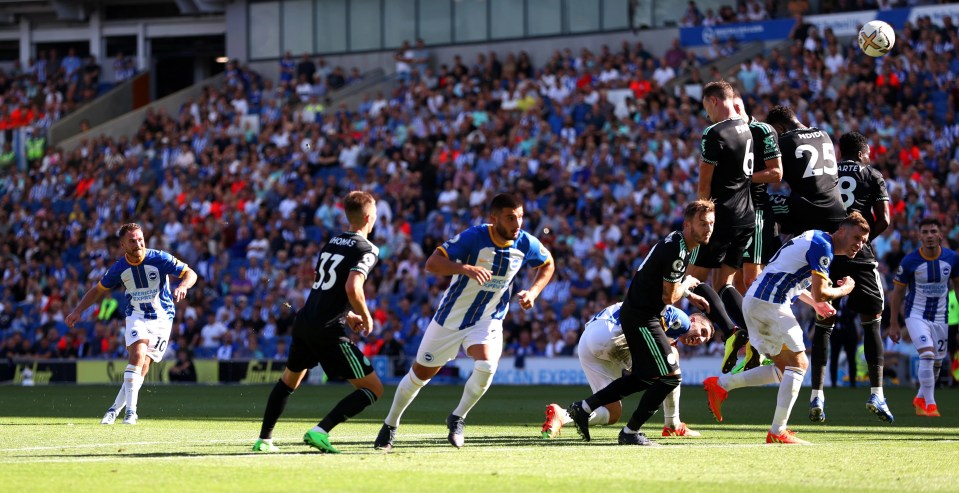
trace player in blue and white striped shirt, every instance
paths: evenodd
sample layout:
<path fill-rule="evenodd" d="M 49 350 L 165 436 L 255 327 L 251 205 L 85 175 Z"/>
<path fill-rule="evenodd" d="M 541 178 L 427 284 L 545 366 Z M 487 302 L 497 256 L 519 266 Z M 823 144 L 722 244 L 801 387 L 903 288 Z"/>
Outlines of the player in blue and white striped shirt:
<path fill-rule="evenodd" d="M 72 328 L 80 319 L 82 313 L 109 291 L 121 286 L 125 289 L 127 302 L 125 339 L 129 354 L 129 362 L 124 373 L 124 381 L 114 403 L 105 415 L 100 424 L 113 424 L 117 415 L 125 405 L 127 409 L 123 424 L 136 424 L 138 393 L 151 362 L 160 362 L 168 344 L 175 312 L 174 303 L 182 300 L 197 280 L 195 272 L 182 262 L 166 252 L 146 248 L 141 227 L 135 223 L 126 223 L 117 232 L 124 255 L 114 263 L 98 284 L 87 292 L 76 307 L 65 319 L 65 323 Z M 168 275 L 180 277 L 180 283 L 171 293 Z"/>
<path fill-rule="evenodd" d="M 458 448 L 464 444 L 463 427 L 465 417 L 490 386 L 503 348 L 502 326 L 514 289 L 512 280 L 524 265 L 537 269 L 532 285 L 517 294 L 522 309 L 531 309 L 536 299 L 552 277 L 554 267 L 550 253 L 535 237 L 522 230 L 524 209 L 521 201 L 511 194 L 500 194 L 493 198 L 490 207 L 491 223 L 470 228 L 439 246 L 427 261 L 426 270 L 436 275 L 452 277 L 451 284 L 444 294 L 436 313 L 424 335 L 411 370 L 399 384 L 389 413 L 374 444 L 375 448 L 390 450 L 402 414 L 420 390 L 449 361 L 455 358 L 461 346 L 474 361 L 474 370 L 466 383 L 463 396 L 458 406 L 447 419 L 449 442 Z"/>
<path fill-rule="evenodd" d="M 746 293 L 743 306 L 750 343 L 774 362 L 775 366 L 762 366 L 737 374 L 706 378 L 705 383 L 710 408 L 718 421 L 722 421 L 721 405 L 733 388 L 780 383 L 776 409 L 772 425 L 766 439 L 767 443 L 800 444 L 806 443 L 786 428 L 786 423 L 799 392 L 808 363 L 803 340 L 803 332 L 792 311 L 791 305 L 794 299 L 808 294 L 816 302 L 828 301 L 848 295 L 855 287 L 855 282 L 849 277 L 843 278 L 835 288 L 829 284 L 829 268 L 834 255 L 855 256 L 869 239 L 869 224 L 861 214 L 854 212 L 841 222 L 836 232 L 832 234 L 817 230 L 806 231 L 787 242 L 775 255 Z"/>
<path fill-rule="evenodd" d="M 905 325 L 920 357 L 918 372 L 920 387 L 913 403 L 918 416 L 940 416 L 934 396 L 934 388 L 943 360 L 946 355 L 948 331 L 947 322 L 949 280 L 955 289 L 959 284 L 959 256 L 952 250 L 941 247 L 941 224 L 936 218 L 925 218 L 918 224 L 922 246 L 903 258 L 894 280 L 895 285 L 890 306 L 890 322 L 889 337 L 895 342 L 899 342 L 901 335 L 899 320 L 900 306 L 905 297 Z"/>

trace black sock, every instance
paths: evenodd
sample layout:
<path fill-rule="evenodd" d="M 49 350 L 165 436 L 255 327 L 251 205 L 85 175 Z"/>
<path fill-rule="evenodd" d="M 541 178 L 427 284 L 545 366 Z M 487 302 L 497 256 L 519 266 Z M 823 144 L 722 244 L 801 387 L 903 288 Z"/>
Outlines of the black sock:
<path fill-rule="evenodd" d="M 737 326 L 744 328 L 746 327 L 744 316 L 742 310 L 743 298 L 739 291 L 732 286 L 727 284 L 719 292 L 719 296 L 723 302 L 723 305 L 729 316 Z"/>
<path fill-rule="evenodd" d="M 272 438 L 272 433 L 277 421 L 282 414 L 287 403 L 289 397 L 294 391 L 281 380 L 279 380 L 271 391 L 264 414 L 260 435 L 260 439 L 268 439 Z"/>
<path fill-rule="evenodd" d="M 329 433 L 334 427 L 350 418 L 355 416 L 377 400 L 376 395 L 370 390 L 363 388 L 356 390 L 342 399 L 337 404 L 318 425 Z"/>
<path fill-rule="evenodd" d="M 707 300 L 710 306 L 709 313 L 704 314 L 713 324 L 715 328 L 723 333 L 724 339 L 728 339 L 734 332 L 736 325 L 731 319 L 724 307 L 720 297 L 711 286 L 705 283 L 701 283 L 692 291 L 697 295 L 701 296 Z"/>
<path fill-rule="evenodd" d="M 827 359 L 827 355 L 830 349 L 830 338 L 834 325 L 825 321 L 816 321 L 815 326 L 812 343 L 812 351 L 810 364 L 811 374 L 811 385 L 813 390 L 822 390 L 824 383 L 824 375 Z M 849 379 L 855 379 L 855 374 L 852 374 Z"/>
<path fill-rule="evenodd" d="M 638 407 L 629 420 L 626 426 L 632 430 L 639 430 L 643 424 L 656 413 L 666 398 L 681 382 L 681 377 L 677 375 L 663 377 L 655 381 L 650 388 L 646 390 L 639 403 Z"/>
<path fill-rule="evenodd" d="M 600 407 L 620 400 L 630 395 L 648 388 L 653 384 L 648 380 L 642 380 L 631 375 L 627 375 L 616 380 L 590 397 L 584 400 L 591 409 L 594 410 Z"/>
<path fill-rule="evenodd" d="M 864 354 L 867 364 L 868 373 L 871 387 L 881 387 L 883 378 L 884 354 L 880 325 L 881 319 L 877 318 L 869 321 L 864 321 L 861 323 L 863 331 L 864 343 Z"/>

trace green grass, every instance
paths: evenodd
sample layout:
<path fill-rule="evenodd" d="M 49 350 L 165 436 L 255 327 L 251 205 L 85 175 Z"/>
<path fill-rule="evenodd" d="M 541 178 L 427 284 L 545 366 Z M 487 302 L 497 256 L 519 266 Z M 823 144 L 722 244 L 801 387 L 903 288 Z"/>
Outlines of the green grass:
<path fill-rule="evenodd" d="M 570 427 L 555 441 L 538 438 L 545 404 L 555 401 L 563 405 L 589 394 L 586 387 L 493 387 L 467 419 L 465 448 L 457 451 L 446 442 L 445 418 L 460 399 L 461 386 L 430 386 L 421 393 L 404 418 L 393 454 L 376 453 L 371 445 L 392 399 L 393 389 L 359 417 L 334 429 L 330 439 L 343 455 L 322 455 L 302 444 L 302 434 L 322 417 L 349 388 L 340 385 L 301 388 L 293 397 L 275 432 L 279 454 L 255 455 L 250 452 L 269 391 L 269 386 L 146 386 L 141 393 L 139 426 L 99 426 L 99 420 L 116 393 L 117 387 L 95 386 L 0 387 L 0 475 L 5 491 L 161 491 L 168 492 L 199 491 L 426 491 L 638 491 L 647 489 L 677 491 L 901 491 L 958 491 L 959 483 L 959 391 L 943 388 L 936 393 L 944 418 L 916 418 L 911 407 L 912 389 L 886 389 L 897 423 L 886 426 L 865 410 L 868 389 L 827 389 L 827 424 L 812 424 L 806 419 L 808 389 L 803 389 L 790 425 L 814 447 L 771 446 L 763 444 L 775 404 L 775 388 L 734 390 L 724 408 L 727 423 L 716 424 L 707 410 L 703 390 L 685 386 L 682 399 L 683 420 L 705 435 L 700 439 L 660 438 L 661 414 L 644 429 L 662 448 L 615 446 L 619 426 L 592 428 L 593 441 L 585 444 Z M 635 395 L 624 404 L 631 412 L 637 401 Z"/>

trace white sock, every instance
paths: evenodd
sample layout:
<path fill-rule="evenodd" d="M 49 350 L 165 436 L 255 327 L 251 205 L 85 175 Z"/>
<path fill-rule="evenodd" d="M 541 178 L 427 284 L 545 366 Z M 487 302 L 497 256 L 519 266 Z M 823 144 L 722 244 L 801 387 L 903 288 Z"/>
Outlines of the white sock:
<path fill-rule="evenodd" d="M 137 413 L 138 395 L 144 379 L 140 367 L 135 367 L 132 365 L 128 365 L 124 375 L 126 382 L 126 401 L 128 412 Z"/>
<path fill-rule="evenodd" d="M 884 400 L 884 398 L 883 387 L 871 387 L 871 394 L 876 395 L 877 395 L 879 399 Z"/>
<path fill-rule="evenodd" d="M 679 406 L 681 386 L 676 386 L 667 396 L 663 402 L 664 422 L 664 426 L 674 429 L 681 425 L 681 421 L 679 415 Z"/>
<path fill-rule="evenodd" d="M 821 389 L 818 390 L 814 389 L 811 392 L 810 398 L 810 402 L 811 402 L 817 398 L 818 398 L 824 403 L 825 400 L 824 395 L 824 391 Z"/>
<path fill-rule="evenodd" d="M 633 430 L 627 426 L 624 426 L 623 430 L 621 430 L 625 433 L 630 434 L 636 434 L 640 431 L 636 430 Z"/>
<path fill-rule="evenodd" d="M 770 431 L 774 434 L 778 435 L 783 433 L 786 429 L 786 425 L 793 406 L 798 396 L 804 377 L 804 370 L 794 367 L 786 367 L 783 373 L 777 397 L 777 404 L 772 425 Z"/>
<path fill-rule="evenodd" d="M 321 427 L 317 425 L 317 426 L 312 427 L 310 431 L 316 432 L 319 433 L 328 434 L 328 432 L 324 429 Z"/>
<path fill-rule="evenodd" d="M 940 372 L 942 365 L 943 360 L 941 359 L 937 359 L 935 360 L 934 369 L 934 383 L 939 381 L 940 373 Z"/>
<path fill-rule="evenodd" d="M 725 374 L 719 377 L 718 382 L 721 387 L 726 390 L 731 390 L 744 387 L 759 386 L 781 382 L 781 375 L 777 367 L 773 365 L 764 365 L 736 374 Z"/>
<path fill-rule="evenodd" d="M 608 409 L 603 406 L 597 409 L 591 413 L 588 421 L 590 425 L 605 425 L 609 424 L 610 415 Z"/>
<path fill-rule="evenodd" d="M 398 386 L 389 412 L 384 421 L 387 425 L 394 427 L 398 427 L 402 415 L 421 389 L 430 381 L 428 380 L 421 380 L 410 371 L 401 381 Z"/>
<path fill-rule="evenodd" d="M 587 404 L 585 400 L 584 400 L 580 402 L 580 404 L 582 408 L 585 412 L 590 413 L 593 411 L 591 407 Z"/>
<path fill-rule="evenodd" d="M 567 410 L 563 409 L 560 417 L 564 426 L 565 425 L 572 423 L 572 419 L 569 415 Z"/>
<path fill-rule="evenodd" d="M 463 395 L 457 407 L 454 409 L 453 414 L 464 419 L 470 411 L 487 391 L 493 379 L 494 374 L 474 368 L 474 370 L 468 379 L 464 387 Z"/>
<path fill-rule="evenodd" d="M 918 377 L 920 384 L 919 395 L 925 399 L 927 404 L 935 404 L 934 391 L 934 359 L 930 357 L 925 357 L 926 352 L 920 356 L 918 371 Z"/>
<path fill-rule="evenodd" d="M 126 405 L 126 396 L 127 394 L 126 389 L 127 385 L 125 377 L 119 391 L 112 406 L 111 407 L 115 412 L 119 414 Z"/>

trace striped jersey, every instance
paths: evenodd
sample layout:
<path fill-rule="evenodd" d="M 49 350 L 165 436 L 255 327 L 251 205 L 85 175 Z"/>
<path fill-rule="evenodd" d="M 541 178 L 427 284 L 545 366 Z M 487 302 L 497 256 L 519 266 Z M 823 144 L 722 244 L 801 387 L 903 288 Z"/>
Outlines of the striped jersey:
<path fill-rule="evenodd" d="M 810 286 L 812 274 L 817 274 L 829 280 L 829 268 L 833 258 L 832 240 L 830 235 L 820 230 L 810 230 L 793 238 L 780 248 L 750 287 L 746 295 L 771 303 L 781 304 L 792 301 L 803 290 Z"/>
<path fill-rule="evenodd" d="M 168 275 L 183 276 L 186 264 L 164 251 L 147 249 L 144 259 L 136 264 L 129 262 L 125 255 L 120 257 L 110 268 L 97 285 L 104 290 L 112 290 L 122 285 L 126 293 L 127 305 L 125 315 L 129 317 L 135 315 L 147 320 L 173 320 L 175 313 L 174 302 L 169 284 Z"/>
<path fill-rule="evenodd" d="M 902 261 L 894 279 L 895 284 L 906 285 L 905 311 L 904 318 L 919 318 L 933 322 L 946 323 L 950 276 L 959 278 L 959 257 L 956 252 L 947 248 L 941 248 L 939 255 L 933 258 L 926 258 L 917 250 L 905 256 Z"/>
<path fill-rule="evenodd" d="M 606 308 L 596 315 L 588 322 L 579 342 L 579 350 L 581 354 L 586 350 L 600 360 L 621 362 L 627 370 L 632 367 L 631 353 L 622 330 L 620 319 L 620 314 L 622 303 L 617 303 Z M 668 336 L 675 339 L 689 331 L 690 319 L 683 311 L 671 305 L 667 305 L 662 314 L 662 320 Z M 592 323 L 599 321 L 606 323 Z"/>
<path fill-rule="evenodd" d="M 690 319 L 688 315 L 680 309 L 672 305 L 667 305 L 661 315 L 666 335 L 671 338 L 675 339 L 687 333 L 690 327 Z M 599 320 L 605 321 L 609 322 L 615 326 L 613 336 L 621 335 L 622 331 L 620 319 L 620 314 L 622 303 L 621 301 L 606 308 L 592 318 L 587 324 Z"/>
<path fill-rule="evenodd" d="M 450 285 L 444 293 L 434 318 L 438 324 L 448 328 L 466 329 L 485 319 L 501 320 L 505 317 L 512 294 L 512 282 L 519 270 L 526 265 L 536 268 L 542 267 L 551 261 L 550 253 L 537 238 L 521 230 L 517 239 L 499 245 L 492 237 L 492 225 L 486 224 L 469 228 L 444 243 L 436 249 L 451 260 L 464 264 L 478 266 L 492 271 L 492 279 L 481 285 L 464 275 L 454 275 Z"/>

